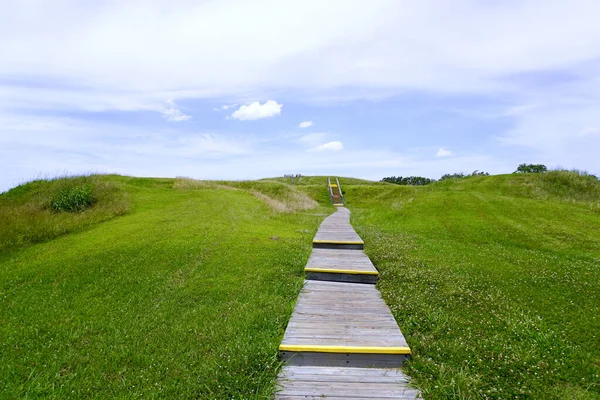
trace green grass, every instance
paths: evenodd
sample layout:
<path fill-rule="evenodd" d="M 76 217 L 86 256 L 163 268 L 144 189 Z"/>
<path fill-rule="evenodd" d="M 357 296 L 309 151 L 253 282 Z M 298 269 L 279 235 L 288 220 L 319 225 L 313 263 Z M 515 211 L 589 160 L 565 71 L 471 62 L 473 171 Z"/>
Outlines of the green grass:
<path fill-rule="evenodd" d="M 425 187 L 366 185 L 344 185 L 354 226 L 366 242 L 366 251 L 381 272 L 379 287 L 413 350 L 413 358 L 405 368 L 426 398 L 486 399 L 530 398 L 541 399 L 600 399 L 600 186 L 597 179 L 574 172 L 552 171 L 546 174 L 505 175 L 438 182 Z"/>
<path fill-rule="evenodd" d="M 31 244 L 43 242 L 67 233 L 76 231 L 91 225 L 126 213 L 130 206 L 129 196 L 118 179 L 113 176 L 111 180 L 99 175 L 69 177 L 47 180 L 37 180 L 19 186 L 5 193 L 0 194 L 0 253 Z"/>
<path fill-rule="evenodd" d="M 227 399 L 270 398 L 278 367 L 277 348 L 299 292 L 312 238 L 323 217 L 333 209 L 328 204 L 326 177 L 301 177 L 292 188 L 284 178 L 233 182 L 93 176 L 30 182 L 0 196 L 0 398 L 176 398 Z M 543 174 L 506 175 L 442 181 L 421 188 L 341 178 L 355 228 L 366 241 L 366 250 L 381 272 L 379 287 L 413 349 L 413 358 L 405 368 L 427 399 L 533 398 L 538 399 L 595 399 L 600 397 L 600 188 L 596 178 L 573 171 L 553 171 Z M 93 203 L 81 212 L 56 212 L 50 202 L 65 187 L 91 187 Z"/>
<path fill-rule="evenodd" d="M 234 399 L 269 398 L 278 367 L 277 349 L 303 280 L 303 268 L 309 255 L 311 240 L 322 218 L 332 209 L 320 205 L 304 211 L 277 210 L 251 192 L 262 190 L 279 203 L 295 203 L 266 184 L 254 183 L 252 190 L 214 184 L 178 184 L 172 179 L 148 179 L 108 176 L 85 177 L 115 189 L 111 197 L 99 198 L 90 209 L 79 213 L 54 213 L 40 204 L 46 204 L 52 182 L 34 182 L 0 195 L 0 203 L 5 210 L 36 209 L 35 213 L 20 212 L 23 220 L 2 226 L 5 247 L 0 258 L 0 398 L 59 398 L 169 398 Z M 53 227 L 27 240 L 7 240 L 25 225 L 49 219 Z M 99 212 L 125 196 L 128 202 L 126 214 Z"/>

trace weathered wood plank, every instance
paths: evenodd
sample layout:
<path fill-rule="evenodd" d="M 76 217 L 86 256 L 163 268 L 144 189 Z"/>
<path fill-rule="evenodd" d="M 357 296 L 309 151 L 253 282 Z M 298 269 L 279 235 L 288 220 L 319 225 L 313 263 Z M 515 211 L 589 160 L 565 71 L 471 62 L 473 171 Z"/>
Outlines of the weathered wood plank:
<path fill-rule="evenodd" d="M 281 370 L 275 400 L 306 398 L 332 398 L 355 399 L 409 399 L 413 400 L 418 398 L 418 391 L 408 386 L 408 378 L 400 371 L 396 369 L 337 367 L 339 368 L 323 367 L 295 366 L 286 366 Z"/>
<path fill-rule="evenodd" d="M 349 221 L 350 213 L 345 207 L 338 207 L 336 212 L 325 219 L 319 228 L 315 236 L 313 243 L 313 247 L 320 248 L 334 248 L 338 246 L 342 248 L 362 248 L 364 242 L 351 226 Z"/>
<path fill-rule="evenodd" d="M 388 347 L 409 347 L 389 309 L 385 304 L 376 288 L 372 286 L 350 283 L 306 281 L 298 300 L 289 324 L 290 329 L 286 330 L 281 345 L 294 345 L 345 346 Z M 346 301 L 339 299 L 346 294 L 351 294 L 354 289 L 366 296 L 362 299 L 348 297 Z"/>
<path fill-rule="evenodd" d="M 334 250 L 328 249 L 314 248 L 306 266 L 307 279 L 322 280 L 328 280 L 342 282 L 369 283 L 376 283 L 378 272 L 368 257 L 361 250 L 346 250 L 340 249 Z M 362 275 L 367 273 L 367 277 Z"/>

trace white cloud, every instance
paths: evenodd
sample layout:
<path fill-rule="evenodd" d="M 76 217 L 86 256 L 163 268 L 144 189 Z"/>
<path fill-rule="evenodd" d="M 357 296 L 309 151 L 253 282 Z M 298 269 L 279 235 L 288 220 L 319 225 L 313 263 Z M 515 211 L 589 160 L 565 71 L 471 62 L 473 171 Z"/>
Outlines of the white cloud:
<path fill-rule="evenodd" d="M 448 150 L 443 148 L 439 148 L 436 154 L 437 157 L 445 157 L 453 155 L 453 153 L 452 152 Z"/>
<path fill-rule="evenodd" d="M 307 128 L 313 126 L 313 122 L 311 121 L 303 121 L 305 122 L 301 122 L 299 125 L 300 128 Z"/>
<path fill-rule="evenodd" d="M 239 104 L 232 104 L 228 105 L 224 105 L 220 107 L 216 108 L 213 108 L 213 111 L 224 111 L 228 110 L 237 106 Z"/>
<path fill-rule="evenodd" d="M 161 109 L 160 112 L 166 120 L 173 122 L 179 122 L 188 120 L 192 118 L 191 116 L 185 114 L 175 106 L 175 103 L 170 100 L 166 102 L 168 106 Z"/>
<path fill-rule="evenodd" d="M 548 4 L 534 0 L 493 4 L 486 2 L 465 2 L 375 0 L 367 5 L 361 0 L 302 0 L 285 2 L 230 0 L 215 2 L 180 1 L 175 8 L 157 0 L 99 3 L 92 8 L 74 0 L 63 0 L 61 8 L 46 2 L 38 3 L 34 14 L 24 2 L 7 2 L 0 17 L 0 76 L 68 83 L 79 85 L 86 90 L 73 90 L 72 106 L 82 107 L 80 97 L 98 97 L 155 99 L 158 95 L 167 93 L 174 98 L 214 98 L 219 96 L 268 95 L 283 89 L 318 97 L 393 96 L 414 89 L 461 93 L 521 92 L 510 78 L 521 73 L 564 69 L 594 60 L 599 56 L 600 28 L 596 17 L 600 12 L 600 3 L 593 0 L 575 0 Z M 113 99 L 110 103 L 119 108 L 123 102 Z M 53 92 L 63 92 L 65 87 L 56 87 Z M 42 70 L 39 59 L 45 59 Z"/>
<path fill-rule="evenodd" d="M 231 118 L 241 120 L 255 120 L 259 119 L 272 117 L 278 115 L 280 115 L 281 111 L 282 105 L 273 100 L 267 100 L 264 104 L 260 104 L 258 101 L 251 103 L 247 105 L 243 105 L 231 115 Z"/>
<path fill-rule="evenodd" d="M 297 140 L 298 142 L 305 145 L 312 147 L 314 147 L 322 143 L 326 140 L 328 136 L 332 136 L 330 134 L 326 133 L 311 133 L 300 136 Z"/>
<path fill-rule="evenodd" d="M 584 136 L 591 135 L 600 134 L 600 128 L 592 126 L 586 126 L 581 130 L 579 134 L 580 136 Z"/>
<path fill-rule="evenodd" d="M 313 150 L 318 151 L 339 151 L 343 149 L 344 147 L 341 141 L 332 141 L 319 145 Z"/>

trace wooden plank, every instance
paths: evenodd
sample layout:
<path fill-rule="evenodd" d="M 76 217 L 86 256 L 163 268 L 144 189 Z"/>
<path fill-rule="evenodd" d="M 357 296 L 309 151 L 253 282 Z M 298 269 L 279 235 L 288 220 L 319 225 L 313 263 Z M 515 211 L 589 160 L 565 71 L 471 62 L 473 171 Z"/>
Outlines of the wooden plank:
<path fill-rule="evenodd" d="M 359 246 L 365 243 L 363 241 L 349 223 L 350 214 L 349 210 L 344 207 L 337 207 L 336 212 L 325 219 L 319 228 L 316 234 L 313 242 L 313 246 L 324 246 L 328 244 L 330 245 Z M 341 242 L 351 242 L 349 243 L 339 243 Z"/>
<path fill-rule="evenodd" d="M 310 256 L 305 270 L 347 270 L 361 272 L 365 272 L 375 274 L 379 273 L 370 260 L 363 251 L 336 249 L 335 250 L 314 248 Z"/>
<path fill-rule="evenodd" d="M 408 345 L 389 309 L 385 304 L 376 288 L 370 285 L 365 285 L 349 283 L 306 281 L 304 288 L 300 294 L 289 325 L 291 329 L 286 330 L 282 343 L 282 350 L 289 351 L 289 346 L 300 345 L 331 346 L 361 346 L 377 348 L 408 348 Z"/>

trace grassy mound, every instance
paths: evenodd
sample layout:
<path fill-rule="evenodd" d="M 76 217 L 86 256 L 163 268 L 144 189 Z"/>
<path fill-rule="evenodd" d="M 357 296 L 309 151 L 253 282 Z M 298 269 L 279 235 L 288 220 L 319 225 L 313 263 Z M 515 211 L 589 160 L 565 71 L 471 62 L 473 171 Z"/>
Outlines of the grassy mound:
<path fill-rule="evenodd" d="M 89 177 L 76 179 L 95 188 L 104 185 L 122 190 L 132 204 L 127 214 L 95 224 L 86 219 L 86 228 L 40 243 L 28 242 L 0 259 L 0 391 L 5 398 L 198 398 L 204 399 L 269 398 L 278 367 L 277 350 L 303 280 L 303 268 L 309 255 L 311 241 L 321 220 L 333 208 L 314 208 L 304 212 L 278 212 L 255 196 L 252 191 L 265 193 L 279 201 L 286 201 L 270 183 L 201 183 L 170 179 L 151 179 L 120 177 Z M 49 218 L 79 219 L 98 211 L 105 200 L 99 195 L 91 207 L 81 212 L 55 212 L 48 207 L 47 198 L 56 182 L 34 182 L 3 195 L 3 202 L 12 201 L 14 205 L 33 204 Z"/>
<path fill-rule="evenodd" d="M 2 225 L 0 232 L 0 253 L 29 244 L 43 242 L 59 236 L 111 218 L 126 213 L 130 207 L 130 201 L 126 192 L 115 178 L 99 175 L 67 177 L 46 180 L 38 180 L 18 186 L 0 195 L 0 218 Z"/>
<path fill-rule="evenodd" d="M 571 171 L 552 171 L 545 174 L 504 175 L 444 181 L 421 187 L 366 185 L 345 185 L 353 224 L 366 243 L 366 251 L 381 272 L 379 287 L 415 353 L 406 369 L 427 398 L 478 399 L 482 398 L 595 399 L 600 397 L 600 219 L 598 204 L 600 184 L 594 177 Z"/>
<path fill-rule="evenodd" d="M 177 178 L 174 187 L 180 189 L 195 189 L 212 188 L 233 190 L 238 189 L 246 190 L 265 203 L 275 211 L 289 213 L 313 209 L 319 204 L 305 193 L 300 191 L 295 187 L 286 183 L 274 180 L 248 181 L 203 181 L 186 178 Z M 319 190 L 323 191 L 322 184 Z"/>

